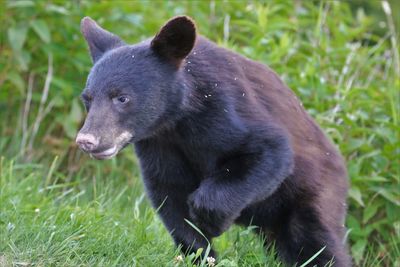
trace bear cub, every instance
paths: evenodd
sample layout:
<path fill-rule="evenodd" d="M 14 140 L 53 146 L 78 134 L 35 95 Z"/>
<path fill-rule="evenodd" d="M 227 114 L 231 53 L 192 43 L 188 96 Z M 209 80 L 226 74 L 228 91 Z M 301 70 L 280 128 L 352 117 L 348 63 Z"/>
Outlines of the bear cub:
<path fill-rule="evenodd" d="M 193 20 L 185 16 L 177 16 L 168 21 L 153 38 L 134 45 L 128 45 L 117 36 L 103 29 L 88 17 L 82 19 L 81 30 L 88 44 L 93 64 L 81 97 L 88 112 L 84 124 L 75 140 L 81 149 L 98 159 L 111 158 L 129 144 L 133 144 L 138 157 L 147 194 L 176 243 L 186 254 L 206 247 L 212 238 L 220 235 L 233 224 L 257 226 L 257 232 L 267 237 L 266 243 L 275 242 L 280 257 L 288 264 L 302 264 L 322 249 L 311 265 L 351 266 L 351 262 L 344 241 L 345 231 L 346 199 L 348 187 L 346 168 L 341 156 L 311 117 L 306 112 L 294 94 L 271 69 L 260 63 L 251 60 L 224 48 L 197 34 Z M 204 236 L 192 227 L 188 221 L 197 226 Z"/>

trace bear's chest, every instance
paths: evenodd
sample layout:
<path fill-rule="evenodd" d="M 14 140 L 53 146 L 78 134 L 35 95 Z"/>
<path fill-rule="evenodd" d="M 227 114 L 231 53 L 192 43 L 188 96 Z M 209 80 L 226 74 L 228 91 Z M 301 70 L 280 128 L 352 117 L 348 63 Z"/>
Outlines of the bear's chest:
<path fill-rule="evenodd" d="M 218 120 L 205 120 L 185 121 L 185 123 L 178 123 L 173 129 L 169 129 L 159 133 L 152 138 L 137 145 L 137 151 L 140 158 L 145 159 L 146 162 L 151 162 L 156 165 L 155 169 L 162 170 L 165 168 L 180 168 L 177 163 L 184 165 L 185 172 L 190 172 L 193 177 L 197 180 L 202 180 L 207 178 L 216 173 L 221 172 L 220 168 L 231 169 L 231 167 L 226 167 L 227 158 L 234 158 L 236 154 L 241 154 L 245 143 L 249 141 L 248 134 L 240 127 L 238 127 L 228 119 L 224 119 L 218 118 Z M 241 164 L 241 162 L 236 162 L 236 164 Z M 156 156 L 157 160 L 153 160 Z"/>
<path fill-rule="evenodd" d="M 209 129 L 209 131 L 201 134 L 197 133 L 193 133 L 192 135 L 184 135 L 180 133 L 176 133 L 173 141 L 169 140 L 171 145 L 180 153 L 184 161 L 199 175 L 201 180 L 207 178 L 216 173 L 221 172 L 221 162 L 226 162 L 230 157 L 234 157 L 234 154 L 240 154 L 244 141 L 235 136 L 227 134 L 227 131 L 223 132 L 218 131 L 218 129 Z"/>
<path fill-rule="evenodd" d="M 171 152 L 175 153 L 177 157 L 179 157 L 182 163 L 189 167 L 197 177 L 201 180 L 206 177 L 208 173 L 212 171 L 215 167 L 216 162 L 220 155 L 221 150 L 218 145 L 214 144 L 208 140 L 205 136 L 194 135 L 188 136 L 175 132 L 167 136 L 164 136 L 157 145 L 159 145 L 159 149 L 167 149 Z"/>

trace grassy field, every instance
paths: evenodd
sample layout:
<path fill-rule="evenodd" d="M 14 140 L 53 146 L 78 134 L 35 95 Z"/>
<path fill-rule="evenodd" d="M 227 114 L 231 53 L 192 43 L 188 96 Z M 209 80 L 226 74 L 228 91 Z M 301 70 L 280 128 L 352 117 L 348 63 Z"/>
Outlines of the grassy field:
<path fill-rule="evenodd" d="M 91 169 L 92 175 L 77 175 L 72 182 L 60 182 L 63 176 L 53 169 L 47 169 L 40 165 L 32 164 L 17 164 L 1 160 L 1 180 L 2 186 L 0 200 L 2 204 L 1 215 L 1 232 L 0 247 L 3 253 L 0 259 L 0 266 L 32 266 L 182 266 L 191 266 L 190 262 L 194 257 L 189 257 L 180 262 L 176 258 L 180 253 L 175 248 L 168 234 L 144 197 L 138 175 L 122 175 L 118 172 L 104 172 L 104 167 L 97 164 Z M 217 239 L 215 246 L 220 252 L 219 266 L 280 266 L 274 262 L 273 250 L 270 257 L 266 256 L 260 239 L 251 233 L 251 229 L 241 229 L 237 228 Z M 105 164 L 109 168 L 116 168 L 117 160 Z"/>
<path fill-rule="evenodd" d="M 318 122 L 342 152 L 347 162 L 351 183 L 349 195 L 348 238 L 355 266 L 400 266 L 400 187 L 399 168 L 400 144 L 399 133 L 400 79 L 398 1 L 192 1 L 188 2 L 144 1 L 28 1 L 0 1 L 1 34 L 0 48 L 0 266 L 191 266 L 196 254 L 180 260 L 179 253 L 145 196 L 136 158 L 131 148 L 127 148 L 113 160 L 100 162 L 94 161 L 79 151 L 73 141 L 85 115 L 78 98 L 91 65 L 85 42 L 79 31 L 80 18 L 90 15 L 106 28 L 122 36 L 126 41 L 134 43 L 155 34 L 160 26 L 173 15 L 188 14 L 196 20 L 200 33 L 220 44 L 272 67 L 296 93 L 308 111 Z M 261 239 L 252 233 L 252 228 L 235 227 L 212 243 L 219 253 L 217 266 L 281 266 L 272 246 L 265 254 Z"/>

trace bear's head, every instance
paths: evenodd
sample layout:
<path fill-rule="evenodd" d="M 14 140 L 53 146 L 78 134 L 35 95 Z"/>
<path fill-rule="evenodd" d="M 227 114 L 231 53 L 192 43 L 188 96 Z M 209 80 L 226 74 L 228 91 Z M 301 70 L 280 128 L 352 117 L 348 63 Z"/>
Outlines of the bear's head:
<path fill-rule="evenodd" d="M 135 45 L 127 45 L 117 36 L 101 28 L 90 17 L 85 17 L 81 23 L 81 30 L 88 44 L 93 63 L 94 64 L 87 79 L 86 86 L 82 93 L 82 100 L 87 110 L 87 116 L 83 126 L 77 135 L 76 142 L 81 149 L 98 159 L 104 159 L 112 157 L 128 144 L 150 137 L 175 116 L 180 116 L 178 111 L 184 100 L 187 83 L 181 63 L 194 47 L 196 40 L 196 27 L 192 20 L 184 15 L 170 19 L 161 29 L 154 38 Z"/>

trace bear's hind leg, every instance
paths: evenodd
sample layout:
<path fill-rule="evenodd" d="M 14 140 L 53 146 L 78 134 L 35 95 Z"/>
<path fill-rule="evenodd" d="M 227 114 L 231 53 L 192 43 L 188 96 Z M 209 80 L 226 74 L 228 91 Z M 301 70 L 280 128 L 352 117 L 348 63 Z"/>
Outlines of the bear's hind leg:
<path fill-rule="evenodd" d="M 346 250 L 346 246 L 342 242 L 341 234 L 334 229 L 330 229 L 321 222 L 315 209 L 309 208 L 302 208 L 293 211 L 287 218 L 286 222 L 282 224 L 277 232 L 276 239 L 276 243 L 279 254 L 284 260 L 290 264 L 295 264 L 300 265 L 305 263 L 316 254 L 320 252 L 318 256 L 313 259 L 307 266 L 325 266 L 346 267 L 351 266 L 351 262 Z"/>

